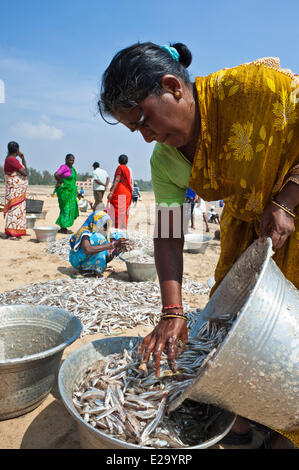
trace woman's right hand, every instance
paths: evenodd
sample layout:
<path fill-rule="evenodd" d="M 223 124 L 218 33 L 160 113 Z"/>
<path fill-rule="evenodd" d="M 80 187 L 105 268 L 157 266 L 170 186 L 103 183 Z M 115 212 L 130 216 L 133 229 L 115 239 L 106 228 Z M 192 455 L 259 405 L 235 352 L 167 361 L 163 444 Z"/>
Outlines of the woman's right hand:
<path fill-rule="evenodd" d="M 145 354 L 141 363 L 147 363 L 151 354 L 153 355 L 156 369 L 156 375 L 160 376 L 160 366 L 161 356 L 164 349 L 167 355 L 170 369 L 174 372 L 176 372 L 176 359 L 179 354 L 183 353 L 188 336 L 188 331 L 185 319 L 175 318 L 170 318 L 166 319 L 162 319 L 151 333 L 145 337 L 139 349 L 138 354 Z"/>
<path fill-rule="evenodd" d="M 109 192 L 107 196 L 107 201 L 110 202 L 112 198 L 113 194 L 114 193 Z"/>

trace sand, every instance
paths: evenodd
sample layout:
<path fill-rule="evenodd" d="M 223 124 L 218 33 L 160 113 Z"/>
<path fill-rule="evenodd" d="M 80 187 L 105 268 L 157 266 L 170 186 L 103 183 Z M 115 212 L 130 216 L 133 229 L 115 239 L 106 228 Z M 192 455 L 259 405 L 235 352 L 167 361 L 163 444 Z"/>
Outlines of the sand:
<path fill-rule="evenodd" d="M 0 422 L 0 449 L 80 449 L 80 442 L 77 430 L 76 424 L 67 411 L 59 395 L 57 383 L 52 391 L 40 406 L 31 412 L 20 417 Z M 68 279 L 76 273 L 70 264 L 59 256 L 46 253 L 47 244 L 36 242 L 35 232 L 28 228 L 28 235 L 19 241 L 13 241 L 5 239 L 3 213 L 0 213 L 0 253 L 1 259 L 0 292 L 9 291 L 25 285 L 63 278 Z M 184 276 L 188 279 L 199 281 L 205 284 L 213 276 L 220 252 L 220 241 L 212 240 L 204 255 L 184 252 Z M 154 198 L 153 193 L 142 193 L 143 202 L 138 202 L 137 208 L 131 210 L 128 228 L 129 231 L 139 230 L 150 235 L 153 229 L 153 216 Z M 55 224 L 59 212 L 57 198 L 51 197 L 52 187 L 33 186 L 28 189 L 27 197 L 33 197 L 44 201 L 43 210 L 47 211 L 46 220 L 37 220 L 35 226 L 51 226 Z M 109 270 L 104 275 L 128 281 L 125 263 L 118 260 L 114 260 Z M 80 338 L 64 351 L 62 361 L 73 351 L 82 345 L 106 336 L 102 334 L 96 334 Z M 193 308 L 204 308 L 208 300 L 208 294 L 200 295 L 191 295 L 186 293 L 183 298 Z M 143 326 L 123 331 L 122 336 L 144 336 L 152 330 Z M 81 213 L 72 228 L 73 232 L 78 229 L 91 211 L 87 213 Z M 194 234 L 202 229 L 202 221 L 196 217 Z M 211 237 L 220 226 L 216 224 L 209 224 Z M 4 187 L 0 186 L 0 196 L 3 200 Z M 85 197 L 92 201 L 92 194 L 87 192 Z M 56 240 L 69 235 L 57 234 Z"/>

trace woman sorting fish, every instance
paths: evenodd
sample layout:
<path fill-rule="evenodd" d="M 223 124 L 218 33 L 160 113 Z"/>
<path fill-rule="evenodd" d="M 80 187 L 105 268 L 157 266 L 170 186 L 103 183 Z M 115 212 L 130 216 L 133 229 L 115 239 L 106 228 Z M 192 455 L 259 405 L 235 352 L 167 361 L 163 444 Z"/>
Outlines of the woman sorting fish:
<path fill-rule="evenodd" d="M 70 239 L 71 250 L 69 256 L 69 260 L 72 266 L 80 272 L 84 276 L 100 276 L 105 270 L 108 263 L 122 252 L 127 251 L 131 245 L 131 242 L 125 238 L 123 233 L 119 231 L 111 231 L 112 221 L 108 214 L 103 211 L 96 211 L 89 216 L 81 227 Z"/>
<path fill-rule="evenodd" d="M 135 44 L 117 53 L 104 73 L 99 108 L 102 116 L 109 115 L 132 131 L 140 131 L 146 143 L 157 141 L 151 159 L 152 183 L 158 208 L 157 229 L 158 237 L 154 240 L 156 265 L 161 289 L 162 305 L 162 318 L 152 333 L 145 338 L 140 350 L 146 362 L 152 353 L 159 373 L 161 353 L 165 348 L 171 370 L 176 370 L 175 358 L 183 351 L 188 334 L 182 303 L 183 245 L 183 206 L 188 186 L 207 201 L 224 200 L 225 204 L 220 223 L 221 235 L 221 252 L 214 276 L 216 283 L 212 290 L 211 295 L 241 254 L 258 238 L 261 242 L 267 236 L 271 236 L 274 252 L 273 259 L 289 281 L 299 288 L 299 252 L 298 248 L 299 230 L 299 131 L 298 78 L 291 71 L 282 69 L 278 59 L 267 58 L 215 72 L 205 77 L 196 77 L 195 82 L 191 83 L 187 69 L 192 60 L 192 54 L 184 44 L 178 43 L 168 46 L 160 46 L 149 42 Z M 234 443 L 251 442 L 250 422 L 238 417 L 233 429 Z M 281 432 L 272 436 L 270 445 L 277 448 L 289 447 L 291 443 L 282 434 L 299 444 L 299 432 L 290 434 Z M 161 229 L 166 220 L 168 224 L 166 234 Z"/>

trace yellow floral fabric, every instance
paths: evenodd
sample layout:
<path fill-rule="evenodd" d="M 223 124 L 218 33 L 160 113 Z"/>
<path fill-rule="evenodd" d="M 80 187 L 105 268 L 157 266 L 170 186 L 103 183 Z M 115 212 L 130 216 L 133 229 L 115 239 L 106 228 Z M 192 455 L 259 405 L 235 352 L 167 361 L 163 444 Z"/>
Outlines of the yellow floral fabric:
<path fill-rule="evenodd" d="M 260 218 L 265 208 L 270 201 L 282 188 L 287 181 L 297 181 L 299 158 L 299 107 L 291 73 L 257 62 L 219 71 L 205 77 L 197 77 L 196 82 L 199 110 L 201 118 L 201 129 L 190 179 L 189 186 L 205 200 L 214 200 L 223 199 L 225 203 L 221 224 L 221 255 L 215 274 L 216 286 L 243 251 L 258 237 Z M 277 251 L 274 258 L 288 279 L 299 288 L 299 238 L 298 230 L 288 240 L 284 247 Z M 298 229 L 298 216 L 295 221 Z"/>
<path fill-rule="evenodd" d="M 206 201 L 224 199 L 225 205 L 220 222 L 221 236 L 221 253 L 215 273 L 215 284 L 212 293 L 234 263 L 244 251 L 259 235 L 260 218 L 267 205 L 289 180 L 299 184 L 299 117 L 298 80 L 288 71 L 281 70 L 276 60 L 269 64 L 264 60 L 213 73 L 206 77 L 197 77 L 196 82 L 201 128 L 191 174 L 189 186 Z M 299 208 L 297 208 L 296 229 L 281 249 L 277 250 L 273 257 L 284 275 L 299 289 Z M 296 432 L 291 439 L 299 447 L 299 433 Z"/>

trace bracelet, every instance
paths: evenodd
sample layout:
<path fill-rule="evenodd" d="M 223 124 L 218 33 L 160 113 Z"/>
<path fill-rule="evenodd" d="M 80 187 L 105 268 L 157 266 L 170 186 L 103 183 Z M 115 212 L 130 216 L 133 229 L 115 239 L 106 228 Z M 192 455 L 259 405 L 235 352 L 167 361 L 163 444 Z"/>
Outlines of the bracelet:
<path fill-rule="evenodd" d="M 162 314 L 161 319 L 168 318 L 180 318 L 185 320 L 186 322 L 187 320 L 187 319 L 185 315 L 175 314 L 165 314 L 167 315 L 163 315 Z"/>
<path fill-rule="evenodd" d="M 181 305 L 170 305 L 166 306 L 163 306 L 162 311 L 167 310 L 174 308 L 183 308 L 183 306 Z"/>
<path fill-rule="evenodd" d="M 282 203 L 279 203 L 274 200 L 272 200 L 272 203 L 278 207 L 283 210 L 287 213 L 294 218 L 296 217 L 294 216 L 296 216 L 294 212 L 293 212 L 286 206 Z"/>

